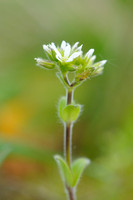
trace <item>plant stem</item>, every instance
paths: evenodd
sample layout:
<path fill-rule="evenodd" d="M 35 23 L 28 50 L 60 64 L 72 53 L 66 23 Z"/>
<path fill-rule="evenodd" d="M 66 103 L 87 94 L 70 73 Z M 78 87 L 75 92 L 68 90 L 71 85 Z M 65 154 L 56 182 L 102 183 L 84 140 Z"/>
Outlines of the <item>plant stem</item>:
<path fill-rule="evenodd" d="M 71 123 L 67 123 L 65 124 L 65 128 L 64 132 L 65 130 L 64 141 L 65 139 L 64 144 L 64 155 L 68 164 L 68 165 L 71 169 L 72 152 L 72 128 L 73 124 Z M 73 91 L 71 90 L 67 90 L 67 105 L 71 104 L 73 99 Z"/>
<path fill-rule="evenodd" d="M 65 158 L 67 163 L 71 170 L 72 153 L 72 131 L 73 123 L 66 123 L 65 126 L 64 144 L 64 152 Z M 68 194 L 69 200 L 76 200 L 74 189 L 75 188 L 73 188 L 66 186 L 66 187 Z M 73 90 L 71 89 L 72 90 L 67 90 L 67 105 L 72 104 L 73 98 Z"/>

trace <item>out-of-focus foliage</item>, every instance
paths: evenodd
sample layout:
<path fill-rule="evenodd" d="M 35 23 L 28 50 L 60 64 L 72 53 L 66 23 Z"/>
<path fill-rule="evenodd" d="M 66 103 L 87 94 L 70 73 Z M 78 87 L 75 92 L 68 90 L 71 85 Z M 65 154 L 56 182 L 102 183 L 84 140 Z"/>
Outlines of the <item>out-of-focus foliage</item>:
<path fill-rule="evenodd" d="M 104 200 L 133 200 L 133 186 L 132 182 L 133 176 L 133 77 L 133 2 L 121 0 L 48 0 L 42 1 L 28 0 L 0 0 L 0 97 L 0 146 L 9 147 L 14 150 L 5 161 L 0 170 L 0 200 L 16 200 L 20 199 L 25 200 L 39 200 L 43 199 L 52 200 L 59 200 L 64 199 L 64 194 L 63 189 L 56 166 L 52 157 L 53 152 L 62 153 L 63 133 L 63 128 L 58 118 L 56 109 L 60 96 L 64 95 L 65 91 L 56 76 L 54 71 L 45 70 L 38 68 L 35 64 L 34 57 L 45 57 L 42 51 L 41 44 L 47 44 L 53 41 L 58 45 L 64 39 L 73 45 L 77 40 L 84 44 L 83 48 L 84 52 L 93 47 L 97 56 L 96 61 L 104 59 L 108 60 L 103 75 L 88 81 L 75 91 L 75 95 L 76 103 L 80 103 L 84 105 L 82 114 L 79 119 L 74 128 L 73 141 L 75 158 L 79 155 L 91 158 L 92 162 L 86 171 L 81 181 L 78 193 L 79 199 Z"/>
<path fill-rule="evenodd" d="M 3 163 L 8 156 L 12 151 L 10 147 L 6 145 L 1 145 L 0 148 L 0 167 L 1 167 Z"/>

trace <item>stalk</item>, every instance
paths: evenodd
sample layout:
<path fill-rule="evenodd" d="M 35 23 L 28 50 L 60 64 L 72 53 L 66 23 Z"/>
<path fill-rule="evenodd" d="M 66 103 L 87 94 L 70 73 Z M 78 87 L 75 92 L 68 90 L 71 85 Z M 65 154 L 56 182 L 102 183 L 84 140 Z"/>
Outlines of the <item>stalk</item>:
<path fill-rule="evenodd" d="M 70 169 L 71 169 L 72 155 L 72 133 L 73 123 L 68 122 L 70 123 L 65 123 L 64 128 L 65 128 L 64 133 L 64 155 L 67 163 Z M 70 187 L 69 188 L 66 184 L 66 188 L 68 195 L 68 199 L 71 200 L 76 200 L 76 198 L 74 188 Z M 70 90 L 67 89 L 67 105 L 72 104 L 73 98 L 73 93 L 74 91 L 72 89 Z"/>

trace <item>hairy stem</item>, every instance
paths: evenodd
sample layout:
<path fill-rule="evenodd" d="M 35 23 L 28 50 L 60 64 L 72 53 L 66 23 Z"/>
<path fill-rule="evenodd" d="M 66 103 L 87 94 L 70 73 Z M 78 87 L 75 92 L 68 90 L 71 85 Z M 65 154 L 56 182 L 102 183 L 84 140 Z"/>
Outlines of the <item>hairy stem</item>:
<path fill-rule="evenodd" d="M 71 168 L 72 152 L 72 128 L 73 124 L 71 123 L 66 123 L 65 126 L 65 131 L 64 140 L 65 138 L 64 145 L 64 155 L 69 166 Z M 71 104 L 73 99 L 73 91 L 71 90 L 67 90 L 67 105 Z"/>
<path fill-rule="evenodd" d="M 72 131 L 73 123 L 66 123 L 65 126 L 64 144 L 64 152 L 65 158 L 67 162 L 67 163 L 71 170 L 72 153 Z M 67 192 L 68 192 L 68 196 L 69 200 L 76 200 L 74 189 L 75 188 L 73 188 L 66 186 Z M 71 89 L 72 90 L 67 90 L 67 105 L 72 104 L 73 98 L 73 90 Z"/>

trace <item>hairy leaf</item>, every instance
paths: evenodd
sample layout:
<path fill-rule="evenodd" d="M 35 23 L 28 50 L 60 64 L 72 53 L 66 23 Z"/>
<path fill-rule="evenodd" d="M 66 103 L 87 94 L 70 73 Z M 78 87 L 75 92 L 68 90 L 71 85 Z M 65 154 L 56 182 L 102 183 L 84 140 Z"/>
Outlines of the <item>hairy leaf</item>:
<path fill-rule="evenodd" d="M 72 169 L 73 179 L 73 186 L 76 186 L 79 181 L 80 178 L 84 170 L 87 166 L 88 165 L 90 164 L 90 160 L 86 158 L 80 158 L 76 160 L 75 160 L 72 165 Z"/>
<path fill-rule="evenodd" d="M 63 180 L 67 185 L 71 187 L 73 183 L 73 179 L 72 174 L 69 167 L 66 162 L 61 156 L 57 155 L 54 156 L 54 157 L 59 167 L 60 172 Z"/>

